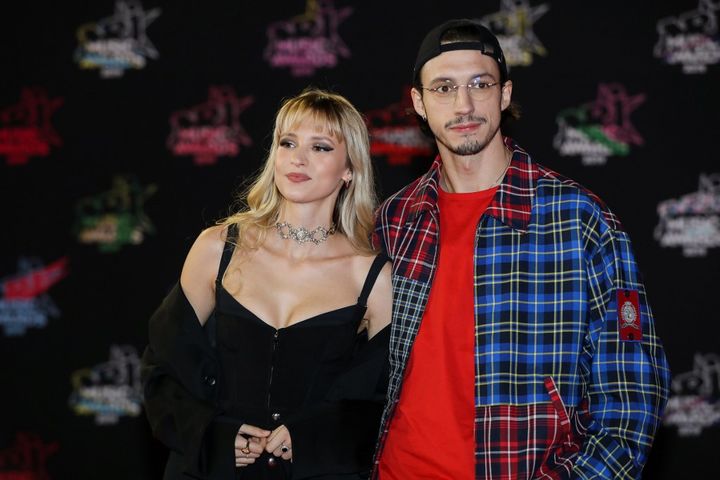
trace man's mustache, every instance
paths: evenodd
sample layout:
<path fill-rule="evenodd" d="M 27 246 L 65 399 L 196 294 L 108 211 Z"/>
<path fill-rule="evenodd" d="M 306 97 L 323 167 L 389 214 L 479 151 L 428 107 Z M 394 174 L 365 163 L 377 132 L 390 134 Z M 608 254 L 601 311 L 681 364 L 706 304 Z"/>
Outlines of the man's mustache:
<path fill-rule="evenodd" d="M 457 117 L 449 121 L 445 125 L 445 129 L 453 126 L 464 123 L 478 123 L 483 124 L 488 122 L 485 117 L 474 116 L 470 115 L 471 116 L 467 116 Z"/>

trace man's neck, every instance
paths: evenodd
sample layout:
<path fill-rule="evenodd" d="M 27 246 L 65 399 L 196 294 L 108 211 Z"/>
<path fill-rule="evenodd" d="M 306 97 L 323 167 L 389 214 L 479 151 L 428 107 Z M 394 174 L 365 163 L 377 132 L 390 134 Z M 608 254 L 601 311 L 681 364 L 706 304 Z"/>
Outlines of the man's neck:
<path fill-rule="evenodd" d="M 505 146 L 502 138 L 499 134 L 480 152 L 474 155 L 456 155 L 443 146 L 439 145 L 440 155 L 442 159 L 441 180 L 441 187 L 444 191 L 452 193 L 467 193 L 485 190 L 493 187 L 501 183 L 511 159 L 511 153 Z"/>

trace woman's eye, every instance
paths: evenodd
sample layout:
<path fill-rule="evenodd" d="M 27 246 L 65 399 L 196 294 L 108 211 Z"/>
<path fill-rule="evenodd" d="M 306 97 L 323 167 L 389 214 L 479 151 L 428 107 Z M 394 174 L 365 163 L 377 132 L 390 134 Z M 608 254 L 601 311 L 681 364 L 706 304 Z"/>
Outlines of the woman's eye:
<path fill-rule="evenodd" d="M 294 146 L 294 145 L 291 141 L 287 140 L 281 140 L 279 143 L 280 146 L 286 148 L 290 148 Z"/>
<path fill-rule="evenodd" d="M 319 144 L 318 145 L 314 145 L 314 150 L 319 151 L 325 152 L 329 152 L 334 150 L 331 146 L 327 145 Z"/>

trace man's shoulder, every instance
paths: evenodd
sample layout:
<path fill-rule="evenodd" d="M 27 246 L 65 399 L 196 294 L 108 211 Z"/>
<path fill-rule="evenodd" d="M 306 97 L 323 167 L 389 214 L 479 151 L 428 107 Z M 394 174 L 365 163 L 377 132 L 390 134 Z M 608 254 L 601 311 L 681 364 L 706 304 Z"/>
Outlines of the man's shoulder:
<path fill-rule="evenodd" d="M 421 191 L 424 185 L 424 181 L 427 175 L 423 175 L 391 195 L 380 204 L 380 211 L 383 216 L 392 216 L 401 215 L 405 213 L 409 214 L 409 207 L 417 203 L 422 193 Z"/>
<path fill-rule="evenodd" d="M 537 202 L 548 201 L 556 202 L 568 205 L 572 204 L 577 211 L 600 217 L 609 228 L 615 231 L 623 229 L 620 221 L 607 205 L 602 198 L 580 183 L 541 164 L 537 164 L 538 172 L 538 183 L 536 192 Z"/>

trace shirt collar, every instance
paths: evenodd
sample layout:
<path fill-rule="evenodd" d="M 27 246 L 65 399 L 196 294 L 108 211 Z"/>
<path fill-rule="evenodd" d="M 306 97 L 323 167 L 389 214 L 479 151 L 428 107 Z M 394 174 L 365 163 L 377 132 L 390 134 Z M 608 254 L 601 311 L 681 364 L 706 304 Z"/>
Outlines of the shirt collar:
<path fill-rule="evenodd" d="M 495 218 L 501 222 L 522 233 L 526 233 L 530 222 L 532 205 L 539 174 L 538 168 L 528 153 L 509 137 L 504 137 L 504 143 L 512 152 L 512 158 L 505 176 L 485 213 Z M 420 180 L 410 210 L 407 223 L 412 223 L 423 211 L 436 211 L 437 207 L 440 172 L 442 161 L 438 154 L 429 170 Z"/>

